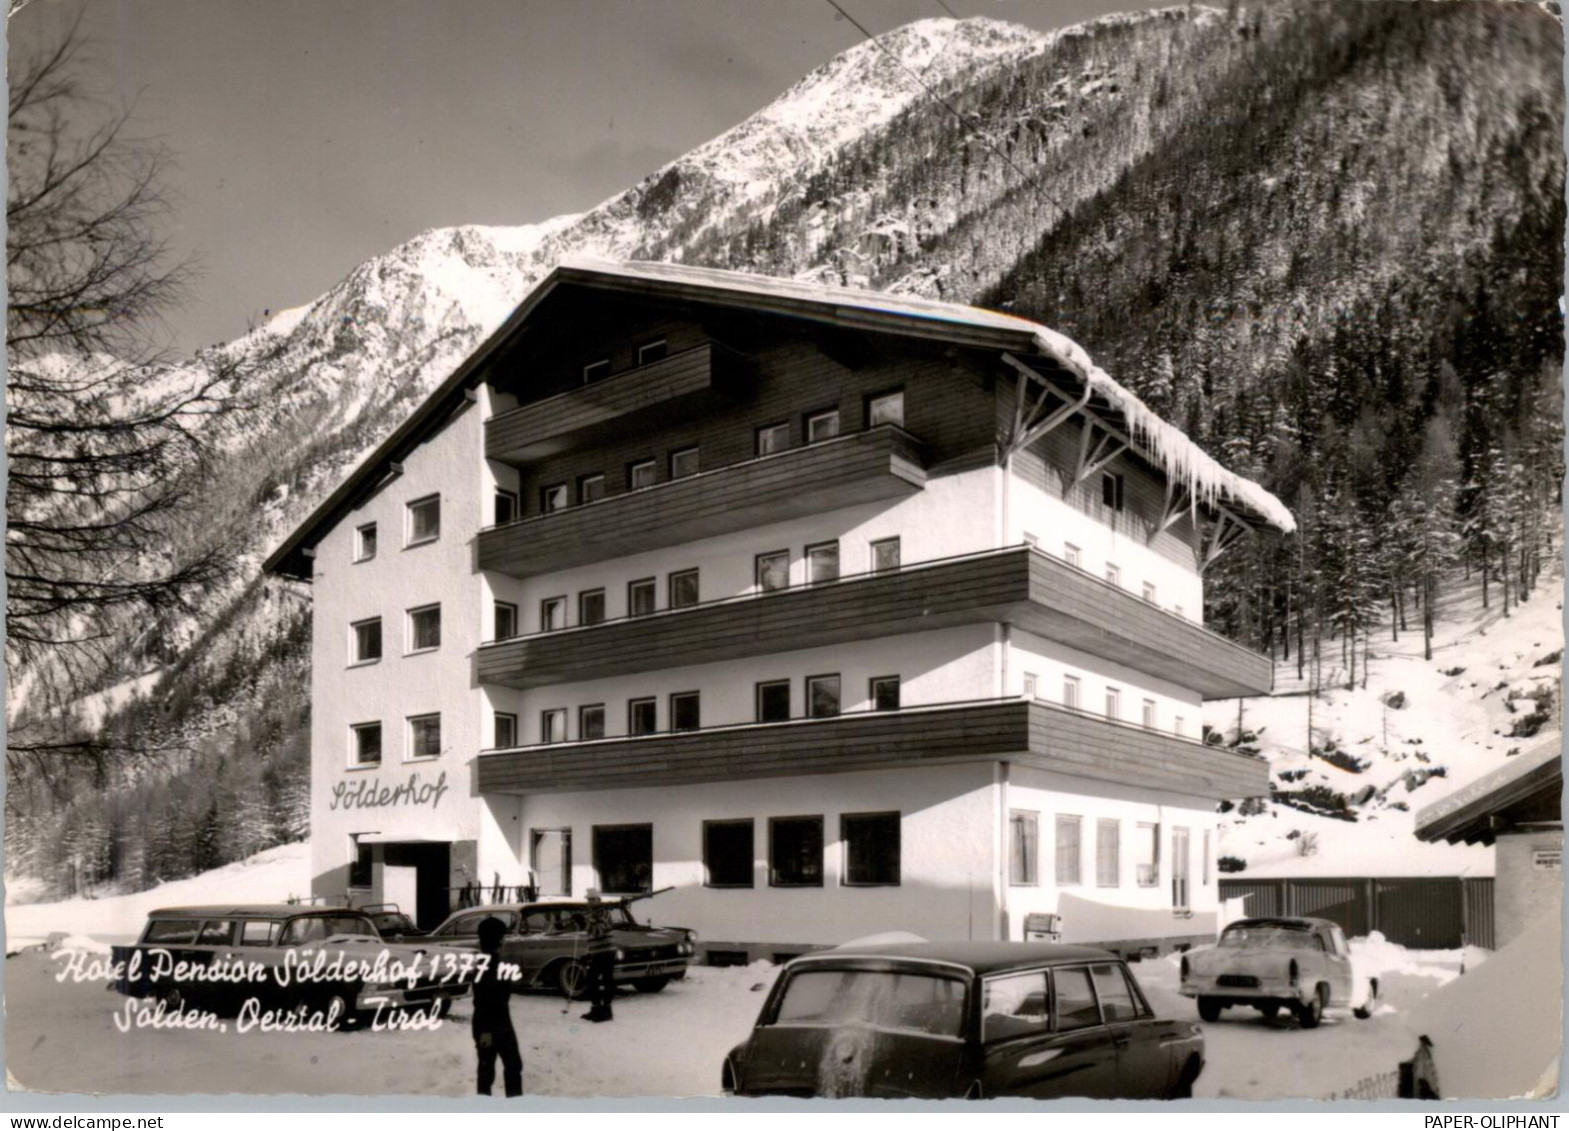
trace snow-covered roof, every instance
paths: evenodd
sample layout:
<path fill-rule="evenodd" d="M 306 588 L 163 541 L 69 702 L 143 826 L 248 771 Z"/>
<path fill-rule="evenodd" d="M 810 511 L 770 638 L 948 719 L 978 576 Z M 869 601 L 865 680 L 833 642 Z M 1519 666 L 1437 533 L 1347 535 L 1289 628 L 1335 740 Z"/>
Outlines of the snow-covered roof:
<path fill-rule="evenodd" d="M 1554 806 L 1562 787 L 1562 734 L 1554 732 L 1504 765 L 1420 810 L 1415 819 L 1415 836 L 1424 841 L 1473 842 L 1479 839 L 1491 844 L 1493 830 L 1491 822 L 1492 815 L 1538 796 L 1550 797 Z"/>
<path fill-rule="evenodd" d="M 487 365 L 512 341 L 543 301 L 561 286 L 573 285 L 736 306 L 870 331 L 921 336 L 1012 353 L 1022 359 L 1042 358 L 1089 386 L 1121 419 L 1136 448 L 1173 481 L 1188 488 L 1198 505 L 1232 506 L 1254 521 L 1263 521 L 1286 533 L 1295 532 L 1296 522 L 1284 504 L 1258 484 L 1222 467 L 1179 429 L 1164 420 L 1095 365 L 1086 352 L 1069 338 L 1029 320 L 1004 313 L 929 299 L 740 272 L 667 263 L 568 256 L 538 283 L 497 330 L 266 559 L 264 570 L 310 577 L 306 551 L 376 482 L 462 400 L 465 391 L 483 380 Z"/>
<path fill-rule="evenodd" d="M 1287 534 L 1296 531 L 1295 518 L 1278 498 L 1258 484 L 1223 467 L 1176 426 L 1166 421 L 1097 366 L 1083 348 L 1065 335 L 1030 320 L 1005 313 L 931 299 L 732 271 L 660 262 L 613 260 L 573 255 L 562 260 L 557 272 L 578 272 L 615 279 L 690 287 L 743 300 L 767 297 L 859 316 L 869 324 L 912 322 L 969 331 L 978 330 L 1025 338 L 1035 354 L 1049 359 L 1090 386 L 1121 415 L 1129 433 L 1167 476 L 1188 487 L 1201 504 L 1233 502 Z"/>

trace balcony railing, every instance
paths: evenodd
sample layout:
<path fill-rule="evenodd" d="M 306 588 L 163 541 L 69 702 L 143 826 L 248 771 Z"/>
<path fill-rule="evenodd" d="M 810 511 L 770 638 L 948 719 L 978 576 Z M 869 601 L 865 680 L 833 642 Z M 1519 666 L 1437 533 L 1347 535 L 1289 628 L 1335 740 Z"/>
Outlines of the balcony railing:
<path fill-rule="evenodd" d="M 919 442 L 899 428 L 887 425 L 784 451 L 480 531 L 477 568 L 521 576 L 545 573 L 851 506 L 900 498 L 923 489 L 926 479 Z"/>
<path fill-rule="evenodd" d="M 733 384 L 741 369 L 740 356 L 714 343 L 707 343 L 612 376 L 496 415 L 485 423 L 487 458 L 514 463 L 536 460 L 591 443 L 625 428 L 627 417 L 637 413 L 640 427 L 658 427 L 691 419 L 710 411 Z"/>
<path fill-rule="evenodd" d="M 1095 577 L 1028 547 L 1016 546 L 761 593 L 499 641 L 481 647 L 476 656 L 477 681 L 522 689 L 817 647 L 976 623 L 1008 623 L 1216 699 L 1269 691 L 1273 664 L 1263 657 Z"/>
<path fill-rule="evenodd" d="M 1267 762 L 1246 753 L 1033 700 L 1009 698 L 914 706 L 894 711 L 866 711 L 821 718 L 710 727 L 693 730 L 529 746 L 485 752 L 476 760 L 476 785 L 481 792 L 536 793 L 593 790 L 863 771 L 906 766 L 1007 761 L 1094 780 L 1161 789 L 1213 800 L 1263 795 L 1268 789 Z"/>

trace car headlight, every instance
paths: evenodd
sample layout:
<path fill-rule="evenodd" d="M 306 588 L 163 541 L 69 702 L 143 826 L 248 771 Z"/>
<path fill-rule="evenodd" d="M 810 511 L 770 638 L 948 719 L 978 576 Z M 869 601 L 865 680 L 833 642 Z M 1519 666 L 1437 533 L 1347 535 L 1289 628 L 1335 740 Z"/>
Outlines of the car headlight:
<path fill-rule="evenodd" d="M 616 961 L 625 961 L 626 955 L 623 949 L 617 949 L 615 952 L 615 957 Z"/>

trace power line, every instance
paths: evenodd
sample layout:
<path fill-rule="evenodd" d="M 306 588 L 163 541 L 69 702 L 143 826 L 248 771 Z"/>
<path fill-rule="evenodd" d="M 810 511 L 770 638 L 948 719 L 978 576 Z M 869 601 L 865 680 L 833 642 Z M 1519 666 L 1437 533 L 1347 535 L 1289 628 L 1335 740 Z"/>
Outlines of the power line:
<path fill-rule="evenodd" d="M 969 133 L 970 137 L 987 147 L 1016 173 L 1024 186 L 1032 188 L 1066 215 L 1070 211 L 1035 179 L 1031 179 L 1018 165 L 980 132 L 965 115 L 940 95 L 850 13 L 836 0 L 825 0 L 828 4 L 853 25 L 875 46 L 902 70 L 932 99 L 952 114 Z M 947 4 L 942 3 L 943 7 L 952 13 Z"/>
<path fill-rule="evenodd" d="M 952 17 L 957 20 L 962 18 L 943 0 L 936 0 L 937 4 Z"/>

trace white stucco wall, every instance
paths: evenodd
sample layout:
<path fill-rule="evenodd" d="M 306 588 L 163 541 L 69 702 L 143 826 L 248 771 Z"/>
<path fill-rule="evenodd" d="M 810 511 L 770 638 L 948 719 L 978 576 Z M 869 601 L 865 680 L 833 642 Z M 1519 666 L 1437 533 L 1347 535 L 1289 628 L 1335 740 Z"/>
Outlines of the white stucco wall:
<path fill-rule="evenodd" d="M 1148 698 L 1156 703 L 1155 729 L 1169 732 L 1178 731 L 1177 719 L 1183 720 L 1179 733 L 1196 740 L 1201 736 L 1202 702 L 1197 692 L 1020 630 L 1012 630 L 1008 661 L 1008 694 L 1023 694 L 1026 674 L 1036 675 L 1036 697 L 1056 704 L 1063 703 L 1064 675 L 1079 677 L 1079 708 L 1096 714 L 1104 712 L 1107 687 L 1117 687 L 1120 692 L 1121 721 L 1142 724 L 1142 702 Z"/>
<path fill-rule="evenodd" d="M 520 635 L 540 631 L 540 601 L 548 597 L 568 597 L 568 625 L 578 624 L 577 594 L 602 587 L 606 592 L 606 617 L 612 619 L 627 615 L 627 584 L 634 580 L 656 577 L 657 608 L 668 607 L 667 575 L 674 571 L 700 569 L 700 601 L 755 593 L 755 556 L 785 549 L 791 554 L 791 584 L 807 582 L 805 546 L 839 539 L 841 576 L 868 572 L 871 567 L 869 542 L 899 536 L 903 564 L 980 551 L 997 545 L 993 514 L 998 468 L 984 468 L 930 480 L 925 489 L 897 502 L 840 509 L 789 522 L 767 524 L 736 533 L 521 579 L 499 574 L 485 575 L 494 599 L 519 605 Z M 490 639 L 492 620 L 486 615 L 485 638 Z"/>
<path fill-rule="evenodd" d="M 527 866 L 528 829 L 572 829 L 572 891 L 579 894 L 597 883 L 592 857 L 594 824 L 652 823 L 654 888 L 677 887 L 639 906 L 639 918 L 695 928 L 705 943 L 770 943 L 780 947 L 835 944 L 874 932 L 904 929 L 933 939 L 995 938 L 999 877 L 995 856 L 995 766 L 983 764 L 645 789 L 535 795 L 523 799 L 509 838 L 508 858 L 497 859 L 491 838 L 481 841 L 481 874 L 500 872 L 503 882 L 521 883 Z M 838 830 L 841 813 L 901 812 L 901 884 L 887 887 L 843 886 L 844 853 Z M 769 817 L 822 815 L 824 819 L 824 882 L 821 887 L 773 888 L 768 881 Z M 706 888 L 702 849 L 704 820 L 754 819 L 754 888 Z"/>
<path fill-rule="evenodd" d="M 524 692 L 487 685 L 485 692 L 493 709 L 519 714 L 520 745 L 540 742 L 541 712 L 561 708 L 568 709 L 568 739 L 579 738 L 577 709 L 582 705 L 605 704 L 607 738 L 628 733 L 628 699 L 656 697 L 658 729 L 669 729 L 669 694 L 699 691 L 701 723 L 704 727 L 756 722 L 755 686 L 760 681 L 791 680 L 792 717 L 806 714 L 804 677 L 838 673 L 841 680 L 841 711 L 848 712 L 869 709 L 869 680 L 873 677 L 899 675 L 902 707 L 996 697 L 997 644 L 995 626 L 980 624 L 810 649 L 556 685 Z"/>
<path fill-rule="evenodd" d="M 1128 536 L 1014 474 L 1007 477 L 1007 542 L 1016 543 L 1033 534 L 1040 549 L 1056 557 L 1064 559 L 1066 543 L 1080 547 L 1080 568 L 1097 577 L 1105 578 L 1107 563 L 1114 563 L 1119 569 L 1121 587 L 1137 597 L 1142 595 L 1144 582 L 1156 584 L 1155 604 L 1169 611 L 1178 611 L 1188 619 L 1201 623 L 1203 615 L 1202 578 L 1195 568 L 1186 567 L 1154 551 L 1139 538 Z"/>
<path fill-rule="evenodd" d="M 480 404 L 467 408 L 405 458 L 403 474 L 393 477 L 327 533 L 315 549 L 313 584 L 312 706 L 312 866 L 317 892 L 341 895 L 352 853 L 351 834 L 377 833 L 381 839 L 472 841 L 479 827 L 479 811 L 472 793 L 470 764 L 480 745 L 479 695 L 472 685 L 471 657 L 479 642 L 482 590 L 473 570 L 473 544 L 491 489 L 482 459 L 483 390 Z M 407 503 L 435 494 L 441 497 L 441 533 L 436 542 L 406 546 Z M 439 649 L 408 654 L 407 610 L 435 603 L 441 604 L 441 643 Z M 438 712 L 441 716 L 441 754 L 435 758 L 410 759 L 407 717 Z M 382 762 L 377 768 L 352 766 L 351 725 L 377 721 L 382 723 Z M 352 663 L 352 623 L 380 616 L 384 651 L 379 662 Z M 380 794 L 413 781 L 422 791 L 378 806 L 351 806 L 338 790 Z M 355 562 L 356 529 L 371 521 L 377 523 L 378 549 L 374 559 Z"/>
<path fill-rule="evenodd" d="M 1021 939 L 1025 915 L 1034 912 L 1062 913 L 1064 941 L 1111 941 L 1116 938 L 1194 935 L 1212 927 L 1218 907 L 1218 884 L 1214 861 L 1218 842 L 1216 806 L 1210 800 L 1086 780 L 1017 765 L 1011 766 L 1004 792 L 1006 808 L 1039 814 L 1038 883 L 1032 886 L 1009 884 L 1005 895 L 1011 937 Z M 1056 881 L 1055 820 L 1059 814 L 1081 817 L 1080 883 L 1059 885 Z M 1193 919 L 1172 916 L 1172 829 L 1180 827 L 1189 830 L 1189 907 Z M 1116 887 L 1101 887 L 1097 880 L 1097 822 L 1103 818 L 1120 822 L 1119 878 Z M 1137 881 L 1137 826 L 1141 821 L 1160 825 L 1159 876 L 1154 886 L 1141 886 Z M 1060 898 L 1064 894 L 1110 908 L 1139 910 L 1156 913 L 1140 917 L 1115 914 L 1095 915 L 1092 909 L 1066 906 Z M 1208 832 L 1208 863 L 1204 857 Z"/>

